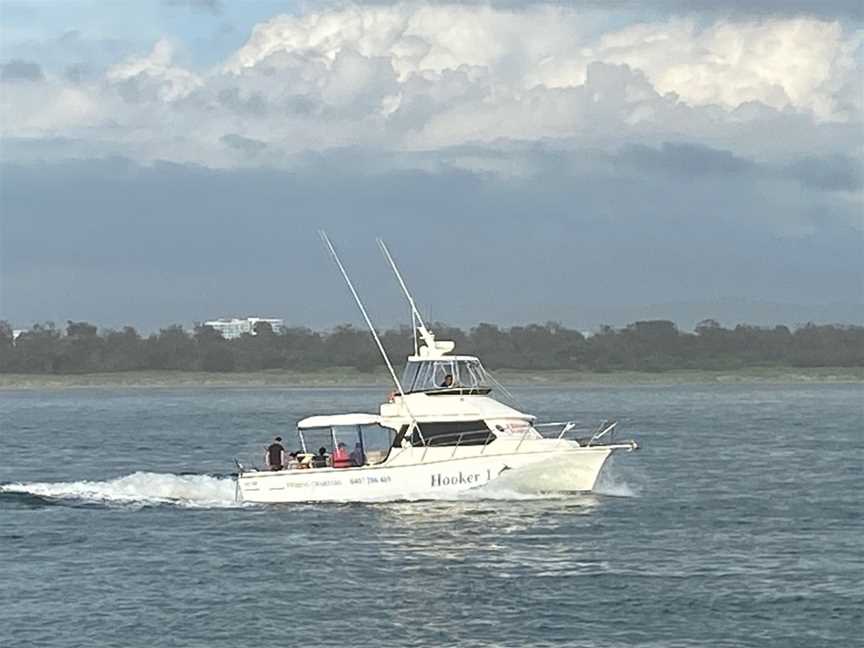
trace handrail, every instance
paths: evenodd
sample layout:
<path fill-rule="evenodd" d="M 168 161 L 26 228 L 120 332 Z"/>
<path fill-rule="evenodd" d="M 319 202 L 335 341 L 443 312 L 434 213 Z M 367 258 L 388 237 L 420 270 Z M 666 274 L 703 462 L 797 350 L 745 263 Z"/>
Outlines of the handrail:
<path fill-rule="evenodd" d="M 526 426 L 525 430 L 519 442 L 516 447 L 515 451 L 518 452 L 522 444 L 527 436 L 529 431 L 532 429 L 530 426 Z"/>
<path fill-rule="evenodd" d="M 575 422 L 571 421 L 564 425 L 562 429 L 557 438 L 559 440 L 563 438 L 566 433 L 575 427 Z"/>
<path fill-rule="evenodd" d="M 486 449 L 493 439 L 498 438 L 493 434 L 488 434 L 485 442 L 481 450 L 480 454 L 482 455 L 484 454 Z"/>
<path fill-rule="evenodd" d="M 465 433 L 463 431 L 459 436 L 451 454 L 452 459 L 455 455 L 463 438 Z"/>
<path fill-rule="evenodd" d="M 593 443 L 609 433 L 611 438 L 614 431 L 617 426 L 617 421 L 612 421 L 604 420 L 589 440 L 587 444 L 590 447 Z"/>
<path fill-rule="evenodd" d="M 591 435 L 586 443 L 584 440 L 585 436 L 583 436 L 583 442 L 587 448 L 594 444 L 608 434 L 612 438 L 617 425 L 617 421 L 607 419 L 595 428 L 581 428 L 577 430 L 575 421 L 555 422 L 535 424 L 534 428 L 540 428 L 558 426 L 562 426 L 556 438 L 560 440 L 564 438 L 568 433 L 574 430 L 581 431 Z"/>

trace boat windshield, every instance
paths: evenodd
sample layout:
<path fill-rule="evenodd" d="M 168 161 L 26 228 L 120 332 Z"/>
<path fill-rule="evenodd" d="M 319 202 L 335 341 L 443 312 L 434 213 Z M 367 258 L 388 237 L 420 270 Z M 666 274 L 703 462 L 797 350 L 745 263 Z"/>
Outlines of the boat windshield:
<path fill-rule="evenodd" d="M 451 358 L 445 357 L 433 360 L 409 360 L 403 373 L 402 380 L 402 385 L 406 393 L 445 390 L 489 390 L 485 371 L 478 359 L 474 358 Z"/>

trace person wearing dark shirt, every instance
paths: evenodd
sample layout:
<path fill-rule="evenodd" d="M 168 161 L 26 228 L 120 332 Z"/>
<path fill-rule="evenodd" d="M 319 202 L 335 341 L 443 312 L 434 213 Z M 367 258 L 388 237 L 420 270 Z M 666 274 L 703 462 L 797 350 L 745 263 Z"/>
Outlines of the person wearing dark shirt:
<path fill-rule="evenodd" d="M 327 467 L 328 463 L 328 458 L 327 453 L 325 447 L 320 447 L 317 455 L 312 458 L 312 468 L 320 468 Z"/>
<path fill-rule="evenodd" d="M 267 447 L 265 458 L 265 462 L 269 470 L 276 471 L 282 470 L 285 464 L 285 450 L 281 443 L 281 437 L 275 437 L 274 442 Z"/>
<path fill-rule="evenodd" d="M 361 442 L 356 442 L 354 450 L 350 454 L 349 458 L 352 466 L 358 467 L 364 465 L 366 460 L 365 454 L 362 447 Z"/>

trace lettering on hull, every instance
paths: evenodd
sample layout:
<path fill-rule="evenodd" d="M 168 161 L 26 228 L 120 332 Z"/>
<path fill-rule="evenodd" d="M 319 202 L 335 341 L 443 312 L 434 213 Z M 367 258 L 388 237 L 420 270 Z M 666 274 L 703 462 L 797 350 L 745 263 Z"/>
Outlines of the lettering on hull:
<path fill-rule="evenodd" d="M 287 480 L 276 485 L 270 486 L 266 490 L 281 490 L 288 489 L 296 491 L 300 489 L 322 488 L 357 487 L 364 489 L 370 487 L 379 487 L 385 485 L 393 487 L 401 480 L 394 482 L 393 477 L 386 475 L 360 475 L 341 475 L 315 479 Z M 493 480 L 493 469 L 481 469 L 474 471 L 468 471 L 462 470 L 450 473 L 442 472 L 432 474 L 427 478 L 431 480 L 430 486 L 434 489 L 443 488 L 472 488 Z M 244 480 L 243 489 L 251 492 L 259 490 L 261 486 L 257 480 Z M 507 465 L 500 471 L 496 472 L 496 475 L 508 469 Z"/>
<path fill-rule="evenodd" d="M 436 473 L 431 476 L 431 487 L 434 488 L 450 486 L 474 486 L 480 484 L 482 473 L 477 472 L 471 473 L 464 473 L 460 470 L 457 474 L 448 474 Z M 487 468 L 485 476 L 485 481 L 491 481 L 491 470 Z"/>

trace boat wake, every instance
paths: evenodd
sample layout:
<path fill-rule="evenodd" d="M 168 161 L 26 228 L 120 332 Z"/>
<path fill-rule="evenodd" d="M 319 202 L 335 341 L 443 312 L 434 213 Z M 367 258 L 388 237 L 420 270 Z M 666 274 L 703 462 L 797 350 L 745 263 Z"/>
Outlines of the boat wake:
<path fill-rule="evenodd" d="M 185 508 L 232 508 L 253 505 L 235 501 L 236 482 L 233 478 L 201 474 L 180 475 L 167 473 L 137 472 L 131 474 L 102 481 L 42 482 L 0 484 L 0 501 L 27 508 L 55 505 L 88 506 L 110 506 L 128 508 L 169 505 Z M 448 500 L 456 501 L 557 499 L 571 497 L 575 494 L 567 487 L 574 479 L 563 466 L 547 465 L 541 467 L 529 467 L 507 472 L 492 482 L 474 490 L 438 496 L 427 493 L 383 499 L 374 498 L 368 502 Z M 607 467 L 604 471 L 593 494 L 622 497 L 636 497 L 638 492 Z"/>
<path fill-rule="evenodd" d="M 189 508 L 224 508 L 240 506 L 235 500 L 235 480 L 229 477 L 220 477 L 208 475 L 184 475 L 144 472 L 136 472 L 129 475 L 103 481 L 41 482 L 0 484 L 0 496 L 16 497 L 19 503 L 31 506 L 39 502 L 49 504 L 63 503 L 75 505 L 99 504 L 112 506 L 137 507 L 169 504 Z"/>

